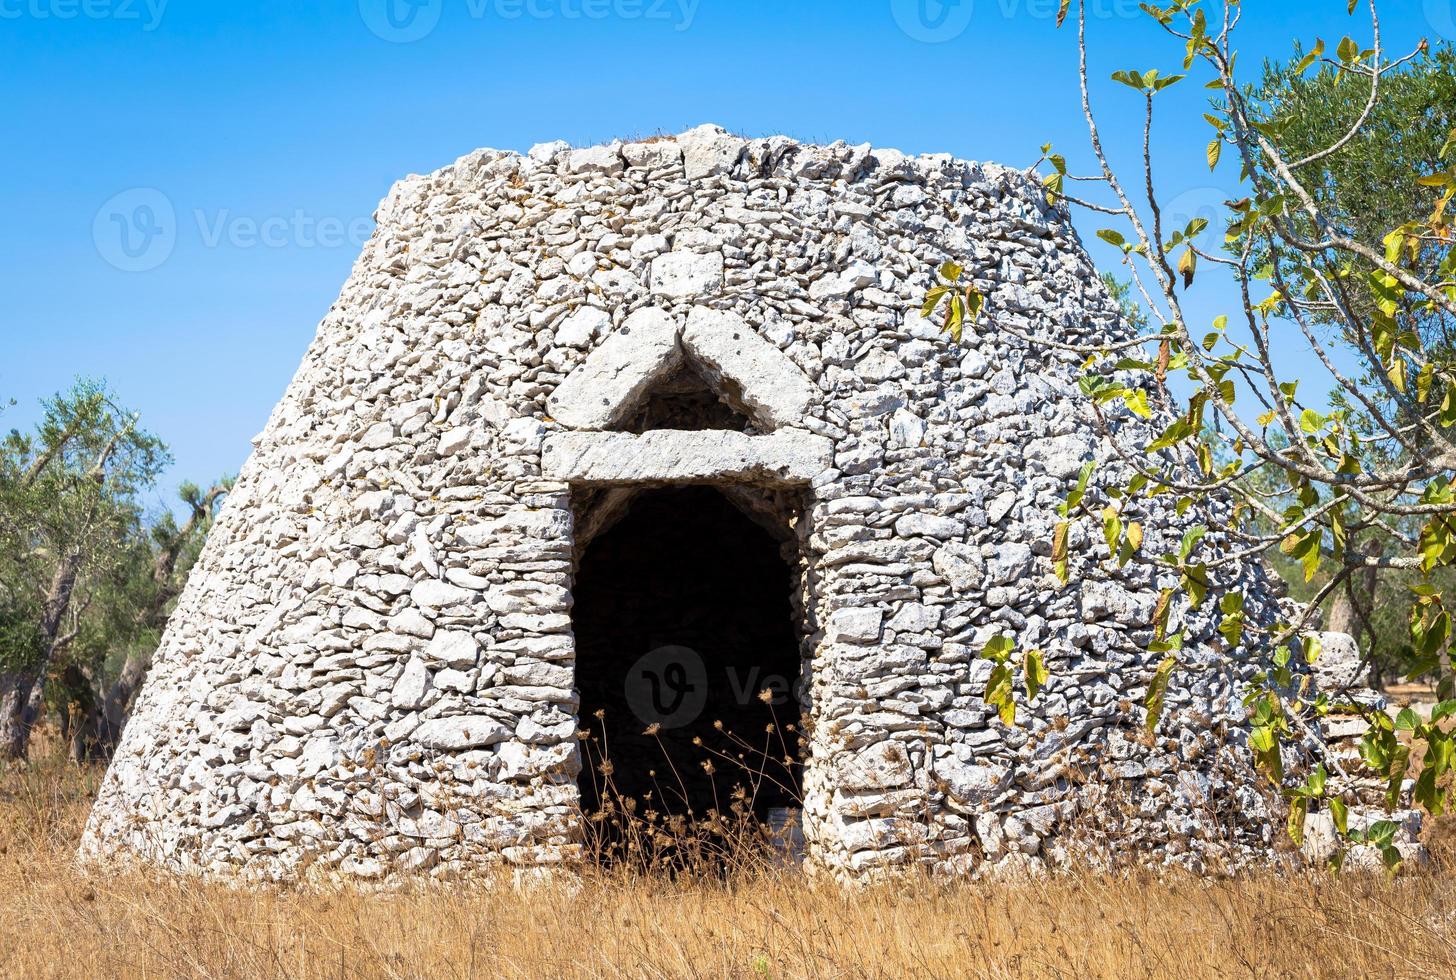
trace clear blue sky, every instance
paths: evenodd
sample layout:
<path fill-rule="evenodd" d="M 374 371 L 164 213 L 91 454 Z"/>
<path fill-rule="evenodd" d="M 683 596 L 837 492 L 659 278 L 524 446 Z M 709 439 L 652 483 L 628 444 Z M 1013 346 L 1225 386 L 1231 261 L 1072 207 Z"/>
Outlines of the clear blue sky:
<path fill-rule="evenodd" d="M 352 265 L 375 205 L 397 177 L 432 170 L 479 146 L 522 149 L 557 137 L 582 144 L 715 122 L 742 133 L 857 142 L 1027 166 L 1049 140 L 1086 168 L 1070 31 L 1053 29 L 1054 0 L 321 0 L 0 0 L 0 134 L 0 397 L 21 403 L 0 417 L 0 428 L 34 423 L 37 400 L 83 375 L 104 377 L 175 452 L 162 494 L 184 479 L 203 481 L 238 469 Z M 1210 133 L 1199 119 L 1200 89 L 1183 85 L 1163 101 L 1161 185 L 1194 213 L 1233 194 L 1232 167 L 1211 176 L 1201 159 Z M 1345 0 L 1249 0 L 1241 47 L 1245 65 L 1286 53 L 1293 37 L 1368 35 L 1368 22 L 1345 16 Z M 1179 67 L 1130 0 L 1089 0 L 1098 79 L 1119 68 Z M 1383 18 L 1392 47 L 1456 34 L 1451 0 L 1384 0 Z M 162 234 L 124 239 L 107 216 L 144 206 Z M 1108 110 L 1136 110 L 1135 98 L 1104 90 Z M 1107 248 L 1093 242 L 1098 261 L 1111 261 Z M 1082 221 L 1086 238 L 1100 222 Z"/>

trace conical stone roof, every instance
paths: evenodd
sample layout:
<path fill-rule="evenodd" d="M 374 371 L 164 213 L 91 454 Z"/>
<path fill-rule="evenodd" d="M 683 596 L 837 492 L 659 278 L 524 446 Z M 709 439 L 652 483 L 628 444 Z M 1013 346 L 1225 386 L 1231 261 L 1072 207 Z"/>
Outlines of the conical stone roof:
<path fill-rule="evenodd" d="M 85 855 L 143 859 L 181 870 L 276 879 L 324 873 L 373 878 L 571 863 L 580 853 L 573 577 L 584 547 L 648 486 L 709 483 L 779 537 L 794 576 L 807 859 L 847 874 L 915 861 L 954 871 L 1110 850 L 1201 867 L 1268 854 L 1267 803 L 1242 753 L 1240 679 L 1219 652 L 1214 601 L 1177 614 L 1185 623 L 1190 680 L 1175 687 L 1157 737 L 1141 736 L 1139 703 L 1159 656 L 1146 652 L 1160 580 L 1138 563 L 1116 570 L 1095 527 L 1074 531 L 1070 587 L 1053 577 L 1049 558 L 1058 506 L 1086 460 L 1120 472 L 1076 388 L 1080 355 L 1026 344 L 1002 328 L 1076 343 L 1124 336 L 1126 329 L 1063 212 L 1048 205 L 1035 178 L 1004 167 L 860 146 L 740 138 L 707 126 L 674 137 L 577 149 L 556 143 L 521 154 L 487 149 L 396 185 L 377 211 L 377 228 L 245 464 L 168 627 L 87 829 Z M 983 702 L 985 641 L 1003 632 L 1047 654 L 1049 690 L 1009 728 Z M 743 421 L 740 428 L 630 429 L 647 393 L 688 368 Z M 989 315 L 957 344 L 916 312 L 937 265 L 960 261 L 986 296 Z M 1149 553 L 1171 552 L 1188 525 L 1208 524 L 1213 549 L 1223 547 L 1217 505 L 1180 516 L 1168 508 L 1140 513 Z M 1213 592 L 1238 585 L 1255 620 L 1275 615 L 1260 570 L 1235 564 L 1218 570 Z M 1143 424 L 1109 409 L 1114 426 Z"/>

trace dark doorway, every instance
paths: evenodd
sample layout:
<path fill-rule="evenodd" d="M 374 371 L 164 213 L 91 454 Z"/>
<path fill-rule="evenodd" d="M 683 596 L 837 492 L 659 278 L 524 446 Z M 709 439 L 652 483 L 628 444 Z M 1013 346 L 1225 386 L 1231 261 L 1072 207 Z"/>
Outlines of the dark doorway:
<path fill-rule="evenodd" d="M 600 828 L 606 814 L 703 821 L 712 811 L 769 820 L 777 809 L 798 807 L 799 646 L 791 600 L 792 577 L 776 539 L 710 486 L 647 490 L 631 499 L 624 516 L 590 542 L 580 560 L 574 588 L 574 623 L 583 738 L 583 765 L 580 781 L 583 808 Z"/>

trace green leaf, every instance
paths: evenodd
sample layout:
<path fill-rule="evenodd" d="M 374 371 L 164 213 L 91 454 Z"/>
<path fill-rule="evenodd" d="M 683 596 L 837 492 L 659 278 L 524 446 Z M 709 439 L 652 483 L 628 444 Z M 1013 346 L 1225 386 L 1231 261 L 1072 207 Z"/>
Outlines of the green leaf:
<path fill-rule="evenodd" d="M 1012 670 L 1009 664 L 999 663 L 994 666 L 988 679 L 984 699 L 987 704 L 996 708 L 1002 723 L 1010 727 L 1015 727 L 1015 707 Z"/>
<path fill-rule="evenodd" d="M 1446 700 L 1438 703 L 1432 709 L 1430 718 L 1431 724 L 1435 724 L 1456 713 L 1456 700 Z"/>
<path fill-rule="evenodd" d="M 1336 797 L 1327 801 L 1337 832 L 1342 836 L 1348 836 L 1348 811 L 1345 803 Z"/>
<path fill-rule="evenodd" d="M 951 261 L 947 261 L 940 267 L 939 272 L 944 279 L 953 284 L 957 282 L 961 276 L 964 270 L 962 266 Z"/>
<path fill-rule="evenodd" d="M 1315 46 L 1294 68 L 1294 74 L 1301 75 L 1305 73 L 1309 67 L 1313 65 L 1323 53 L 1325 48 L 1325 42 L 1321 39 L 1317 39 Z"/>
<path fill-rule="evenodd" d="M 1108 505 L 1102 512 L 1103 529 L 1104 537 L 1111 555 L 1116 556 L 1123 532 L 1123 525 L 1117 508 Z"/>
<path fill-rule="evenodd" d="M 1287 831 L 1290 838 L 1297 847 L 1303 844 L 1303 830 L 1308 808 L 1308 798 L 1300 797 L 1291 801 L 1290 810 L 1287 826 Z"/>
<path fill-rule="evenodd" d="M 1131 389 L 1124 396 L 1124 402 L 1132 413 L 1144 419 L 1150 419 L 1152 415 L 1146 391 L 1142 389 Z"/>
<path fill-rule="evenodd" d="M 950 289 L 945 286 L 936 286 L 928 291 L 921 312 L 921 317 L 928 320 Z"/>
<path fill-rule="evenodd" d="M 1164 710 L 1167 690 L 1173 670 L 1179 665 L 1177 659 L 1170 655 L 1157 668 L 1149 684 L 1144 703 L 1147 713 L 1145 725 L 1149 733 L 1155 729 Z"/>
<path fill-rule="evenodd" d="M 1143 91 L 1146 87 L 1144 77 L 1141 73 L 1134 70 L 1124 70 L 1115 72 L 1111 76 L 1112 80 L 1122 83 L 1139 91 Z"/>
<path fill-rule="evenodd" d="M 1062 508 L 1062 516 L 1069 516 L 1081 503 L 1084 498 L 1089 484 L 1090 478 L 1096 467 L 1095 461 L 1089 461 L 1082 466 L 1077 483 L 1069 494 L 1065 503 Z"/>
<path fill-rule="evenodd" d="M 1178 554 L 1181 561 L 1185 561 L 1189 558 L 1192 552 L 1197 545 L 1208 532 L 1208 527 L 1201 525 L 1197 525 L 1187 530 L 1181 541 Z"/>
<path fill-rule="evenodd" d="M 1027 696 L 1029 700 L 1035 700 L 1045 685 L 1049 676 L 1041 650 L 1032 650 L 1027 652 L 1023 666 Z"/>
<path fill-rule="evenodd" d="M 1068 561 L 1068 541 L 1070 530 L 1070 521 L 1061 521 L 1056 527 L 1053 540 L 1052 553 L 1053 571 L 1065 585 L 1069 580 Z"/>
<path fill-rule="evenodd" d="M 1220 160 L 1223 146 L 1221 137 L 1214 137 L 1207 146 L 1206 157 L 1210 171 L 1215 170 Z"/>
<path fill-rule="evenodd" d="M 1097 232 L 1097 237 L 1114 246 L 1121 248 L 1126 244 L 1126 240 L 1124 236 L 1115 230 L 1109 229 L 1102 229 Z"/>
<path fill-rule="evenodd" d="M 998 664 L 1007 663 L 1011 654 L 1015 649 L 1015 639 L 1008 634 L 998 634 L 990 639 L 983 648 L 982 653 L 983 657 Z"/>
<path fill-rule="evenodd" d="M 1207 572 L 1207 565 L 1201 564 L 1184 566 L 1181 582 L 1190 599 L 1191 604 L 1196 608 L 1200 607 L 1209 587 L 1209 582 Z"/>

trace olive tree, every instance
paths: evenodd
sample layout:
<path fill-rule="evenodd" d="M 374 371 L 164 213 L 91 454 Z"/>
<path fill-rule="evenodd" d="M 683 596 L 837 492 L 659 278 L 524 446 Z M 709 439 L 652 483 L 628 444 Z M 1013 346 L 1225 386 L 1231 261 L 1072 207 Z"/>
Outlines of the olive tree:
<path fill-rule="evenodd" d="M 1151 442 L 1135 443 L 1095 412 L 1105 438 L 1135 476 L 1092 501 L 1087 472 L 1067 503 L 1053 546 L 1053 564 L 1065 581 L 1070 525 L 1081 519 L 1101 522 L 1113 556 L 1175 570 L 1181 586 L 1157 605 L 1156 636 L 1177 636 L 1174 597 L 1200 605 L 1217 565 L 1262 556 L 1279 559 L 1312 586 L 1303 611 L 1277 623 L 1245 622 L 1238 594 L 1220 602 L 1229 652 L 1258 657 L 1263 669 L 1247 699 L 1254 759 L 1290 800 L 1295 838 L 1309 806 L 1328 806 L 1341 833 L 1346 831 L 1344 802 L 1326 793 L 1323 768 L 1298 785 L 1284 772 L 1284 752 L 1297 731 L 1328 712 L 1364 710 L 1341 695 L 1302 684 L 1296 658 L 1316 659 L 1315 619 L 1330 597 L 1389 569 L 1412 578 L 1403 600 L 1413 656 L 1408 671 L 1437 678 L 1440 701 L 1427 723 L 1408 710 L 1395 719 L 1371 711 L 1361 758 L 1387 781 L 1387 806 L 1396 807 L 1415 744 L 1422 747 L 1414 798 L 1433 814 L 1443 810 L 1454 747 L 1440 720 L 1456 713 L 1456 682 L 1448 656 L 1452 602 L 1440 573 L 1456 562 L 1456 356 L 1444 326 L 1456 312 L 1456 255 L 1450 250 L 1456 181 L 1456 121 L 1425 110 L 1420 87 L 1402 83 L 1405 72 L 1430 69 L 1428 45 L 1393 56 L 1384 46 L 1376 0 L 1337 0 L 1368 40 L 1313 41 L 1273 71 L 1285 84 L 1250 85 L 1239 75 L 1236 39 L 1245 4 L 1238 0 L 1175 0 L 1141 7 L 1168 43 L 1167 62 L 1117 71 L 1105 86 L 1089 77 L 1085 0 L 1063 0 L 1057 26 L 1074 29 L 1091 173 L 1074 173 L 1063 156 L 1043 147 L 1042 177 L 1050 200 L 1098 216 L 1098 237 L 1120 252 L 1141 319 L 1131 339 L 1081 346 L 1005 328 L 1025 341 L 1085 355 L 1081 392 L 1096 404 L 1120 403 L 1162 428 Z M 1173 226 L 1153 155 L 1161 93 L 1200 82 L 1210 90 L 1205 161 L 1239 183 L 1216 221 L 1219 245 L 1205 246 L 1206 217 Z M 1212 553 L 1194 532 L 1175 555 L 1146 555 L 1125 512 L 1146 497 L 1233 499 L 1232 548 Z M 1399 130 L 1372 124 L 1389 118 L 1392 93 L 1408 127 L 1443 125 L 1428 161 L 1403 175 L 1402 206 L 1392 206 L 1350 162 Z M 956 337 L 967 322 L 997 313 L 954 263 L 947 263 L 924 305 Z M 1140 103 L 1134 131 L 1106 133 L 1095 99 L 1107 88 Z M 1174 642 L 1148 686 L 1145 723 L 1155 726 L 1166 691 L 1183 669 Z M 1335 398 L 1303 388 L 1281 353 L 1297 343 L 1322 367 Z M 1189 298 L 1213 277 L 1237 299 L 1211 322 L 1195 322 Z M 1307 106 L 1290 94 L 1337 100 L 1342 124 L 1312 131 Z M 988 695 L 1004 704 L 1010 693 L 1008 652 L 998 647 L 984 653 L 998 665 Z M 1391 865 L 1400 860 L 1383 826 L 1349 835 L 1380 846 Z M 1114 141 L 1140 149 L 1138 164 L 1124 172 L 1105 149 Z M 1028 690 L 1037 689 L 1044 666 L 1028 663 Z"/>

